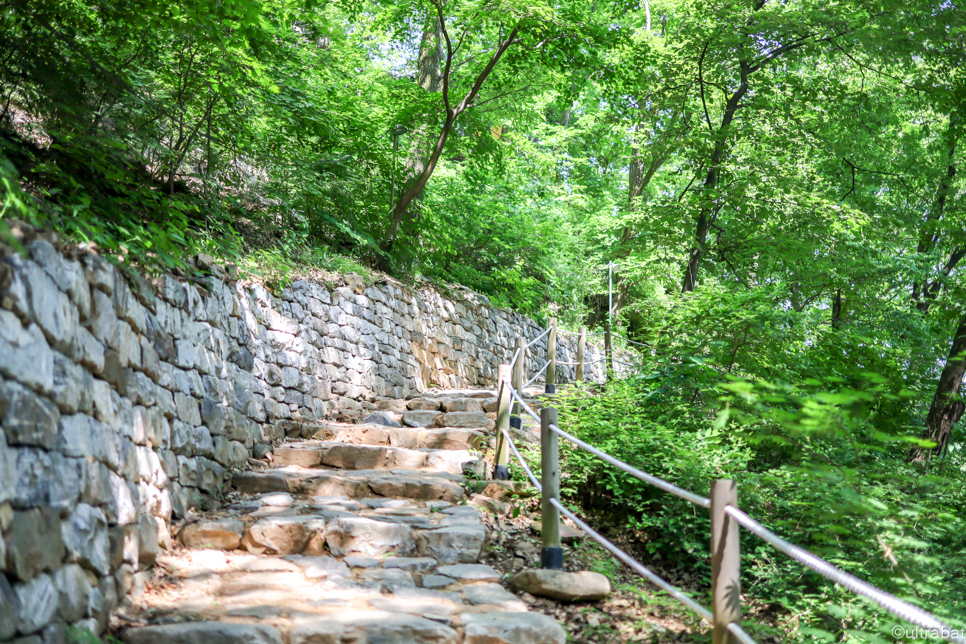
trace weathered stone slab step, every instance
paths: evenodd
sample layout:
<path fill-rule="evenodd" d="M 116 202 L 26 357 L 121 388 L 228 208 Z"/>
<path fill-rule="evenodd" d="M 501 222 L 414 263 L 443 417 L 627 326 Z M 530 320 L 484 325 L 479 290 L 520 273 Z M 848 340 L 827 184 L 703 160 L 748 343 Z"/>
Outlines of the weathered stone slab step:
<path fill-rule="evenodd" d="M 421 448 L 442 449 L 478 449 L 484 444 L 486 432 L 492 429 L 493 423 L 487 418 L 487 426 L 467 426 L 455 424 L 450 426 L 418 427 L 403 427 L 397 428 L 371 423 L 365 424 L 326 423 L 312 424 L 290 423 L 286 428 L 287 436 L 338 442 L 356 445 L 385 446 L 413 449 Z"/>
<path fill-rule="evenodd" d="M 305 468 L 313 468 L 323 466 L 348 470 L 398 468 L 428 470 L 461 474 L 463 470 L 462 464 L 476 460 L 466 449 L 431 449 L 426 447 L 414 449 L 395 447 L 350 444 L 330 441 L 302 442 L 283 445 L 276 448 L 274 454 L 274 462 L 281 466 L 293 465 Z M 437 436 L 427 436 L 428 442 L 437 442 Z"/>
<path fill-rule="evenodd" d="M 343 496 L 353 499 L 376 497 L 391 497 L 421 500 L 443 500 L 456 504 L 464 498 L 464 491 L 458 481 L 463 480 L 461 476 L 444 472 L 428 472 L 406 469 L 340 471 L 298 468 L 294 465 L 265 471 L 237 472 L 232 479 L 232 487 L 240 492 L 249 493 L 285 492 L 310 496 Z"/>

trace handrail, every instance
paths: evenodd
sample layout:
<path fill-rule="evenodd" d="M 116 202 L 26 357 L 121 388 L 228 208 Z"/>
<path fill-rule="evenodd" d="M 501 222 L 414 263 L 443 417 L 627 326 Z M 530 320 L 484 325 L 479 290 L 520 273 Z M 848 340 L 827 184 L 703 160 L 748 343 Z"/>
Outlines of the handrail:
<path fill-rule="evenodd" d="M 573 521 L 580 528 L 624 563 L 697 613 L 704 619 L 711 621 L 713 614 L 694 600 L 647 568 L 594 530 L 572 512 L 561 504 L 557 499 L 551 499 L 550 503 L 559 511 Z"/>
<path fill-rule="evenodd" d="M 628 343 L 644 347 L 647 347 L 651 345 L 637 341 L 631 340 L 628 338 L 619 334 L 615 333 L 612 330 L 611 335 L 613 336 L 622 339 Z"/>
<path fill-rule="evenodd" d="M 509 364 L 510 364 L 511 370 L 516 363 L 519 358 L 521 354 L 521 350 L 518 348 L 514 353 L 511 360 Z"/>
<path fill-rule="evenodd" d="M 597 449 L 585 442 L 562 430 L 557 425 L 553 424 L 549 426 L 553 432 L 614 466 L 643 481 L 701 507 L 710 508 L 711 502 L 709 498 L 703 497 L 635 468 Z"/>
<path fill-rule="evenodd" d="M 792 559 L 806 566 L 815 572 L 854 593 L 870 600 L 892 614 L 920 627 L 939 633 L 945 640 L 959 644 L 966 644 L 966 636 L 962 635 L 929 613 L 865 582 L 805 550 L 786 541 L 769 530 L 738 508 L 728 505 L 724 511 L 751 533 L 770 544 Z"/>
<path fill-rule="evenodd" d="M 966 631 L 954 629 L 930 613 L 872 585 L 840 569 L 823 559 L 783 539 L 735 506 L 733 501 L 727 501 L 718 515 L 712 509 L 712 526 L 714 530 L 715 516 L 726 516 L 734 520 L 737 524 L 771 545 L 787 556 L 849 591 L 873 602 L 891 614 L 939 636 L 952 644 L 966 644 Z M 715 629 L 723 628 L 741 644 L 756 644 L 755 640 L 742 629 L 739 622 L 720 617 L 717 597 L 715 601 L 715 613 L 710 612 L 691 598 L 658 576 L 597 532 L 558 500 L 559 488 L 552 486 L 544 499 L 545 509 L 551 506 L 564 515 L 621 561 L 700 615 L 715 624 Z M 543 418 L 544 436 L 551 432 L 638 479 L 701 507 L 712 508 L 712 500 L 698 495 L 640 470 L 594 447 L 563 430 L 552 421 L 557 417 L 555 411 L 549 419 Z M 522 457 L 506 430 L 501 428 L 503 435 L 531 482 L 543 494 L 543 487 Z M 519 409 L 540 423 L 542 418 L 526 402 L 519 391 L 504 381 L 505 390 L 519 403 Z M 737 579 L 737 567 L 734 567 L 733 578 Z M 556 454 L 556 438 L 551 443 Z M 552 521 L 560 520 L 558 514 Z M 557 463 L 554 455 L 551 462 Z"/>
<path fill-rule="evenodd" d="M 732 622 L 727 625 L 727 630 L 737 638 L 741 644 L 757 644 L 757 643 L 737 622 Z"/>
<path fill-rule="evenodd" d="M 540 422 L 540 416 L 525 402 L 520 394 L 511 386 L 507 382 L 507 389 L 513 398 L 515 398 L 520 405 L 522 409 L 538 422 Z"/>
<path fill-rule="evenodd" d="M 523 385 L 524 388 L 528 387 L 542 375 L 547 369 L 552 361 L 548 360 L 540 370 L 529 380 L 525 383 Z"/>
<path fill-rule="evenodd" d="M 527 349 L 537 343 L 551 331 L 552 327 L 548 327 L 544 332 L 533 340 L 526 344 L 524 348 Z"/>
<path fill-rule="evenodd" d="M 537 490 L 542 493 L 542 486 L 529 467 L 522 458 L 511 437 L 505 430 L 501 430 L 505 440 L 514 454 L 530 480 Z"/>

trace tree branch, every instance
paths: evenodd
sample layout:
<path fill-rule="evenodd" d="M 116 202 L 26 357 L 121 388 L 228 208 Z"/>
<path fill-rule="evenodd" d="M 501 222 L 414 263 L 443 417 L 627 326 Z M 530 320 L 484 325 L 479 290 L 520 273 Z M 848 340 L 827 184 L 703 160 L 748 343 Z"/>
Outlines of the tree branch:
<path fill-rule="evenodd" d="M 709 132 L 714 133 L 713 127 L 711 123 L 705 97 L 703 71 L 703 61 L 710 43 L 710 39 L 705 45 L 699 58 L 699 78 L 700 94 L 707 124 L 709 128 Z"/>

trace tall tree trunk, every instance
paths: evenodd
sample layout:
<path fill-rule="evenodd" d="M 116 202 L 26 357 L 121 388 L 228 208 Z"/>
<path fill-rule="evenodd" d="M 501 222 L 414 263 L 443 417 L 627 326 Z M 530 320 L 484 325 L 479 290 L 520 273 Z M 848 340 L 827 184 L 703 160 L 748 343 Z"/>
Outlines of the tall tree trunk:
<path fill-rule="evenodd" d="M 729 131 L 741 100 L 749 88 L 748 76 L 751 72 L 748 64 L 740 60 L 740 84 L 727 101 L 721 123 L 716 133 L 716 140 L 710 160 L 709 169 L 703 184 L 703 202 L 695 222 L 695 242 L 689 252 L 689 256 L 682 283 L 682 292 L 690 292 L 694 290 L 702 258 L 706 250 L 708 233 L 718 209 L 712 194 L 719 184 L 722 163 L 726 150 Z"/>
<path fill-rule="evenodd" d="M 445 57 L 444 42 L 440 20 L 435 13 L 427 18 L 427 24 L 422 36 L 417 63 L 417 84 L 429 93 L 437 93 L 441 90 L 443 77 L 442 66 Z M 426 169 L 431 147 L 427 128 L 424 123 L 414 131 L 411 136 L 402 191 L 410 187 Z M 398 219 L 394 217 L 382 248 L 386 252 L 391 252 L 400 227 L 404 226 L 417 216 L 418 204 L 411 204 Z M 417 202 L 421 200 L 423 194 L 421 190 L 414 198 Z"/>
<path fill-rule="evenodd" d="M 941 374 L 934 398 L 926 419 L 926 428 L 921 437 L 933 441 L 937 444 L 933 449 L 915 448 L 910 457 L 913 462 L 924 462 L 931 456 L 939 456 L 943 451 L 949 438 L 953 425 L 962 417 L 966 407 L 958 395 L 966 370 L 966 314 L 964 314 L 956 331 L 946 364 Z"/>
<path fill-rule="evenodd" d="M 487 64 L 478 74 L 469 90 L 459 102 L 453 105 L 450 94 L 450 74 L 452 69 L 454 50 L 444 20 L 441 4 L 436 3 L 439 27 L 446 45 L 445 65 L 441 75 L 441 90 L 445 111 L 444 121 L 441 127 L 435 143 L 422 171 L 407 189 L 403 190 L 397 200 L 391 213 L 390 225 L 380 246 L 383 253 L 383 265 L 394 244 L 408 207 L 422 191 L 435 169 L 447 141 L 460 114 L 472 107 L 484 83 L 506 51 L 514 42 L 519 32 L 520 24 L 516 25 L 500 43 L 491 56 Z"/>
<path fill-rule="evenodd" d="M 932 253 L 942 238 L 940 228 L 953 180 L 956 174 L 955 157 L 960 131 L 959 116 L 955 110 L 950 112 L 947 139 L 947 167 L 945 175 L 940 182 L 932 208 L 920 232 L 920 238 L 917 248 L 917 253 L 923 255 Z M 927 278 L 914 283 L 912 297 L 915 306 L 923 313 L 927 313 L 942 289 L 944 279 L 966 254 L 966 248 L 958 247 L 952 251 L 944 266 L 940 270 L 940 274 L 931 280 Z"/>
<path fill-rule="evenodd" d="M 842 289 L 838 288 L 832 304 L 831 317 L 831 322 L 832 328 L 837 330 L 841 328 L 842 324 L 843 304 Z"/>

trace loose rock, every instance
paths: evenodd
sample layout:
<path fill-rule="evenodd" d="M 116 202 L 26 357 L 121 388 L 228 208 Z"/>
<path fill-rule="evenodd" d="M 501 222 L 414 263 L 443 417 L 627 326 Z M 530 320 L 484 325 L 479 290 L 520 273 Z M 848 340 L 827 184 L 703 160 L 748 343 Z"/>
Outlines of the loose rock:
<path fill-rule="evenodd" d="M 213 521 L 201 521 L 187 526 L 181 531 L 179 538 L 185 547 L 198 549 L 207 548 L 214 548 L 222 550 L 233 550 L 238 548 L 241 543 L 244 531 L 244 525 L 239 521 L 227 518 Z"/>
<path fill-rule="evenodd" d="M 468 614 L 464 616 L 464 644 L 564 644 L 567 638 L 564 629 L 548 616 L 536 613 L 522 612 L 494 612 L 496 613 Z"/>
<path fill-rule="evenodd" d="M 611 592 L 610 582 L 606 576 L 591 571 L 569 572 L 553 570 L 531 569 L 516 574 L 511 581 L 512 585 L 534 595 L 541 596 L 563 601 L 579 601 L 598 600 L 606 598 Z"/>

